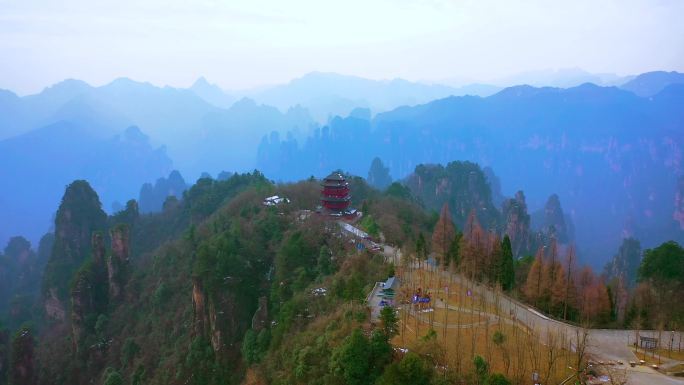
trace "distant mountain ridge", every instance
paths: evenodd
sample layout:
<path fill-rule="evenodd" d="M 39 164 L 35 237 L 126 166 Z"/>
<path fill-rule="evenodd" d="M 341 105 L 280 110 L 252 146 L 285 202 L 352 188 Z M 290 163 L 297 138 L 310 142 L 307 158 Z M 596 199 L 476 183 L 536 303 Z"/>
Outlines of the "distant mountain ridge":
<path fill-rule="evenodd" d="M 299 108 L 289 114 L 252 102 L 236 101 L 208 82 L 200 80 L 190 89 L 163 88 L 125 78 L 119 78 L 104 86 L 94 87 L 78 80 L 66 80 L 47 88 L 39 94 L 19 97 L 10 92 L 0 93 L 0 112 L 4 112 L 0 117 L 0 140 L 8 138 L 61 121 L 78 122 L 83 125 L 97 126 L 103 136 L 111 135 L 129 125 L 136 125 L 142 128 L 154 144 L 162 144 L 166 146 L 170 155 L 185 174 L 193 176 L 205 171 L 216 172 L 226 169 L 252 170 L 255 164 L 256 148 L 262 136 L 274 130 L 294 131 L 298 129 L 304 131 L 313 123 L 306 110 Z M 223 141 L 223 146 L 215 153 L 207 154 L 203 147 Z M 217 164 L 198 165 L 197 154 L 210 158 Z M 225 108 L 214 105 L 203 98 L 222 104 Z"/>
<path fill-rule="evenodd" d="M 379 81 L 328 73 L 311 73 L 284 85 L 246 92 L 227 92 L 202 77 L 188 89 L 156 86 L 122 77 L 97 88 L 79 80 L 69 79 L 47 88 L 38 94 L 20 97 L 10 91 L 0 90 L 0 142 L 5 150 L 0 173 L 10 174 L 9 165 L 32 161 L 27 153 L 40 144 L 51 155 L 49 142 L 66 143 L 68 147 L 82 145 L 74 154 L 60 154 L 58 158 L 71 161 L 76 153 L 86 157 L 85 150 L 108 142 L 127 127 L 136 126 L 149 137 L 147 148 L 138 154 L 143 168 L 152 157 L 149 176 L 130 184 L 137 189 L 125 195 L 107 192 L 117 187 L 98 185 L 107 209 L 111 205 L 110 196 L 120 202 L 135 197 L 139 186 L 168 174 L 171 164 L 191 181 L 204 172 L 215 175 L 222 170 L 247 171 L 259 167 L 277 179 L 306 177 L 321 170 L 339 166 L 365 176 L 370 160 L 390 145 L 405 152 L 381 157 L 394 175 L 405 176 L 419 163 L 471 159 L 485 166 L 495 166 L 509 149 L 492 150 L 499 137 L 508 136 L 516 140 L 506 145 L 533 151 L 564 150 L 563 134 L 577 149 L 606 157 L 612 168 L 637 167 L 637 162 L 624 165 L 623 146 L 630 146 L 632 153 L 643 147 L 642 128 L 636 122 L 649 122 L 663 137 L 649 137 L 648 142 L 664 147 L 671 165 L 678 164 L 676 153 L 684 118 L 671 112 L 681 108 L 683 96 L 682 74 L 674 72 L 644 73 L 620 87 L 602 87 L 586 83 L 572 88 L 517 86 L 504 89 L 480 84 L 461 87 L 417 83 L 399 79 Z M 13 200 L 8 192 L 0 195 L 0 216 L 21 215 Z M 531 206 L 538 205 L 554 190 L 545 192 L 525 191 Z M 493 167 L 506 189 L 512 188 L 506 182 L 509 164 Z M 74 166 L 81 174 L 72 178 L 98 177 L 94 171 Z M 151 154 L 164 145 L 164 161 Z M 36 175 L 21 164 L 29 177 Z M 47 209 L 47 215 L 56 208 L 52 205 Z M 115 154 L 112 159 L 117 162 L 122 159 Z M 474 94 L 491 96 L 453 96 Z M 54 167 L 66 165 L 55 161 Z"/>
<path fill-rule="evenodd" d="M 677 177 L 683 173 L 682 160 L 684 111 L 680 103 L 684 98 L 684 86 L 672 84 L 648 99 L 616 87 L 602 87 L 589 83 L 567 89 L 524 86 L 511 87 L 489 97 L 449 97 L 413 107 L 402 107 L 375 116 L 371 122 L 355 118 L 335 119 L 302 142 L 266 137 L 260 149 L 259 169 L 272 178 L 294 180 L 311 175 L 322 175 L 326 170 L 340 168 L 364 176 L 373 158 L 378 156 L 396 179 L 410 175 L 417 164 L 446 164 L 454 160 L 468 160 L 493 169 L 500 181 L 504 195 L 510 196 L 523 187 L 531 214 L 541 208 L 551 194 L 558 194 L 563 208 L 573 223 L 579 254 L 599 267 L 620 243 L 622 236 L 636 236 L 647 247 L 672 239 L 684 239 L 684 233 L 673 219 Z"/>
<path fill-rule="evenodd" d="M 342 75 L 334 73 L 313 72 L 292 80 L 286 84 L 276 86 L 251 94 L 255 99 L 266 104 L 273 105 L 282 109 L 299 104 L 309 109 L 317 120 L 324 121 L 333 115 L 345 116 L 355 107 L 364 107 L 369 108 L 375 113 L 390 110 L 403 105 L 414 105 L 451 95 L 474 94 L 480 96 L 486 96 L 498 91 L 499 87 L 484 85 L 476 85 L 458 88 L 437 84 L 427 84 L 412 82 L 403 79 L 381 80 L 373 80 L 352 76 Z"/>
<path fill-rule="evenodd" d="M 568 88 L 575 87 L 584 83 L 591 83 L 602 86 L 616 86 L 622 84 L 630 80 L 635 76 L 621 76 L 609 73 L 591 73 L 580 68 L 562 68 L 554 70 L 550 69 L 544 70 L 529 71 L 493 80 L 491 83 L 501 86 L 508 87 L 516 85 L 526 84 L 537 87 L 551 87 Z"/>
<path fill-rule="evenodd" d="M 92 126 L 75 122 L 61 121 L 13 138 L 0 141 L 0 179 L 5 187 L 0 198 L 0 238 L 3 242 L 11 236 L 22 235 L 29 239 L 36 240 L 49 229 L 50 219 L 55 212 L 64 186 L 75 179 L 87 179 L 101 191 L 101 197 L 106 209 L 110 208 L 115 201 L 122 202 L 137 196 L 139 187 L 146 182 L 168 174 L 172 164 L 163 147 L 153 148 L 148 138 L 135 125 L 115 135 L 104 137 Z"/>
<path fill-rule="evenodd" d="M 644 97 L 654 96 L 670 85 L 677 84 L 684 84 L 684 73 L 659 71 L 644 73 L 621 85 L 620 88 L 630 91 L 637 95 Z"/>

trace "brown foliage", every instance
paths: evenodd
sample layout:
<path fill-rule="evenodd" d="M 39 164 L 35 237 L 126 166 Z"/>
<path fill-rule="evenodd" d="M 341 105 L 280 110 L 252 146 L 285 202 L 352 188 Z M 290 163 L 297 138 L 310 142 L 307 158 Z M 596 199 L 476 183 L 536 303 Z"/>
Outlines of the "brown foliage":
<path fill-rule="evenodd" d="M 542 294 L 542 283 L 544 267 L 543 254 L 543 249 L 540 248 L 537 252 L 533 263 L 528 273 L 526 282 L 523 291 L 527 299 L 533 304 L 537 304 L 541 298 Z"/>
<path fill-rule="evenodd" d="M 443 204 L 438 222 L 436 223 L 432 237 L 432 246 L 441 265 L 444 264 L 450 246 L 456 235 L 455 227 L 451 219 L 451 214 L 449 209 L 448 202 Z"/>
<path fill-rule="evenodd" d="M 610 312 L 610 301 L 607 288 L 603 281 L 596 278 L 591 268 L 587 266 L 581 271 L 579 284 L 580 298 L 580 312 L 584 320 L 589 321 L 594 321 Z"/>

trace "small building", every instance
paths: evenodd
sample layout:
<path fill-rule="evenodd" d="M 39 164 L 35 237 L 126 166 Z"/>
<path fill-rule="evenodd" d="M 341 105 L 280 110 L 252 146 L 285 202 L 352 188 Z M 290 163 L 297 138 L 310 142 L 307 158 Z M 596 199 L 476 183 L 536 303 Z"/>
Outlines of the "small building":
<path fill-rule="evenodd" d="M 390 277 L 382 284 L 381 295 L 382 297 L 390 299 L 393 299 L 395 295 L 395 292 L 398 288 L 399 284 L 398 280 L 394 277 Z"/>
<path fill-rule="evenodd" d="M 264 199 L 263 204 L 266 206 L 276 206 L 285 203 L 290 203 L 289 199 L 285 197 L 281 197 L 278 195 L 273 195 L 275 196 L 271 196 Z"/>
<path fill-rule="evenodd" d="M 640 336 L 640 347 L 643 349 L 656 349 L 658 344 L 658 339 L 656 338 L 650 337 Z"/>

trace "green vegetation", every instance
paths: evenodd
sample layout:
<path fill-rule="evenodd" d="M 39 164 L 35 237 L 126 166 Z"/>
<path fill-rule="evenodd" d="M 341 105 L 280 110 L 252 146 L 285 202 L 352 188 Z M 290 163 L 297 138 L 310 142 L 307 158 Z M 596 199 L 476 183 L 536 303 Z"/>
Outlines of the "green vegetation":
<path fill-rule="evenodd" d="M 378 225 L 371 215 L 364 215 L 364 216 L 359 225 L 362 228 L 371 236 L 376 238 L 379 234 L 379 230 L 380 230 Z"/>
<path fill-rule="evenodd" d="M 382 333 L 386 336 L 387 339 L 391 339 L 393 337 L 398 334 L 398 319 L 395 308 L 390 306 L 385 306 L 380 312 L 380 321 Z"/>
<path fill-rule="evenodd" d="M 499 226 L 500 219 L 497 209 L 492 203 L 491 190 L 486 178 L 479 165 L 471 162 L 453 161 L 444 166 L 440 165 L 418 165 L 412 175 L 407 179 L 406 184 L 411 191 L 428 209 L 438 210 L 447 202 L 451 210 L 452 218 L 457 227 L 463 229 L 470 211 L 475 210 L 479 221 L 487 228 Z"/>
<path fill-rule="evenodd" d="M 55 219 L 55 238 L 54 245 L 43 276 L 43 295 L 47 296 L 52 289 L 59 300 L 66 301 L 68 285 L 72 276 L 80 267 L 90 254 L 91 248 L 91 234 L 96 231 L 104 231 L 106 227 L 107 217 L 102 209 L 99 198 L 87 181 L 79 180 L 67 186 Z"/>
<path fill-rule="evenodd" d="M 498 282 L 504 290 L 509 291 L 514 287 L 515 281 L 515 263 L 513 256 L 510 239 L 508 235 L 505 235 L 501 244 L 500 258 L 497 262 L 496 271 L 496 282 Z"/>
<path fill-rule="evenodd" d="M 645 251 L 642 263 L 638 270 L 638 274 L 641 281 L 652 280 L 664 285 L 674 285 L 678 286 L 684 284 L 684 249 L 675 242 L 671 241 L 665 243 L 654 249 Z"/>
<path fill-rule="evenodd" d="M 69 186 L 57 216 L 55 241 L 45 275 L 43 294 L 54 294 L 64 309 L 64 319 L 39 324 L 38 330 L 48 330 L 36 346 L 28 328 L 14 336 L 10 366 L 40 364 L 36 380 L 58 384 L 84 384 L 95 378 L 102 384 L 321 384 L 445 384 L 468 383 L 499 385 L 511 383 L 503 374 L 491 373 L 484 358 L 477 356 L 469 373 L 440 366 L 437 332 L 431 328 L 410 352 L 392 348 L 400 327 L 395 307 L 384 307 L 372 324 L 364 300 L 375 283 L 394 275 L 395 268 L 380 255 L 358 250 L 340 233 L 335 222 L 304 210 L 316 206 L 320 189 L 315 180 L 276 186 L 256 171 L 220 181 L 204 178 L 185 192 L 182 200 L 168 201 L 162 213 L 141 215 L 134 200 L 112 217 L 105 217 L 95 192 L 82 180 Z M 532 300 L 536 298 L 554 314 L 566 311 L 569 319 L 585 315 L 599 321 L 607 314 L 601 302 L 609 297 L 606 286 L 596 277 L 583 271 L 571 276 L 561 259 L 525 257 L 515 261 L 511 239 L 484 230 L 477 220 L 486 213 L 473 211 L 458 231 L 458 221 L 466 205 L 439 196 L 432 203 L 443 202 L 441 215 L 425 209 L 406 187 L 392 183 L 384 193 L 369 187 L 361 178 L 351 178 L 356 204 L 363 204 L 364 217 L 358 224 L 386 244 L 402 247 L 402 252 L 424 261 L 432 252 L 443 262 L 442 267 L 457 268 L 474 278 Z M 639 295 L 630 298 L 632 319 L 646 319 L 653 324 L 664 324 L 647 309 L 662 309 L 674 320 L 681 316 L 676 303 L 682 290 L 684 269 L 682 248 L 673 241 L 647 252 L 639 272 Z M 481 171 L 469 163 L 451 164 L 444 170 L 424 169 L 457 181 L 475 179 L 465 194 L 479 194 Z M 270 207 L 262 205 L 263 198 L 276 193 L 290 198 L 292 203 Z M 504 350 L 507 336 L 497 330 L 490 338 L 494 346 Z M 10 344 L 0 327 L 0 361 Z M 18 239 L 4 254 L 28 249 Z M 489 196 L 483 192 L 478 208 L 489 208 Z M 130 261 L 113 258 L 124 249 L 130 251 Z M 533 293 L 535 275 L 545 292 Z"/>

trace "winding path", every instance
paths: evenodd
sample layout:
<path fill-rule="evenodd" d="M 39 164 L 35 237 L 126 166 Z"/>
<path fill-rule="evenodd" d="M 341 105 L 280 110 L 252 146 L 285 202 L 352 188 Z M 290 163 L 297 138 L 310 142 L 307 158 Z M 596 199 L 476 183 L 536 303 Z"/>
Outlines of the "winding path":
<path fill-rule="evenodd" d="M 631 361 L 639 361 L 629 346 L 636 340 L 636 330 L 588 329 L 589 335 L 587 353 L 597 360 L 606 361 L 622 361 L 627 372 L 627 384 L 640 385 L 684 385 L 684 378 L 669 377 L 648 367 L 638 366 L 632 368 L 627 364 Z M 489 286 L 477 284 L 472 285 L 474 293 L 483 296 L 487 302 L 498 305 L 501 312 L 514 316 L 516 320 L 531 329 L 539 331 L 542 339 L 545 333 L 551 332 L 573 336 L 582 331 L 576 326 L 552 319 L 503 293 L 496 293 Z M 385 245 L 383 252 L 387 260 L 397 265 L 401 259 L 401 250 Z M 451 274 L 442 270 L 442 276 L 464 286 L 467 282 L 460 274 Z M 663 332 L 661 336 L 662 340 L 661 346 L 669 346 L 669 340 L 672 336 L 672 332 Z M 639 335 L 658 338 L 658 333 L 654 331 L 639 331 Z M 678 331 L 675 338 L 679 339 Z"/>

